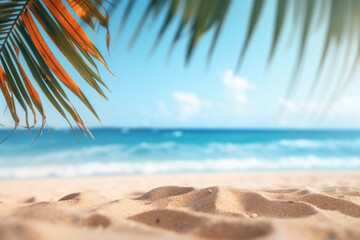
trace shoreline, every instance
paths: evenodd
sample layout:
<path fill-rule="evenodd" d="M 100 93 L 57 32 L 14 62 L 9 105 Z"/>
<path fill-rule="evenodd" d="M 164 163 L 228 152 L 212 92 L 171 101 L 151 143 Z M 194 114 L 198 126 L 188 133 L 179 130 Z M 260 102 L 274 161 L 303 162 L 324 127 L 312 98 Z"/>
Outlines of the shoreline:
<path fill-rule="evenodd" d="M 122 176 L 103 176 L 58 178 L 60 177 L 48 178 L 20 179 L 14 179 L 0 180 L 0 197 L 4 190 L 11 191 L 15 194 L 28 195 L 27 187 L 43 192 L 45 189 L 51 193 L 51 186 L 58 186 L 59 192 L 66 192 L 59 190 L 63 189 L 69 191 L 83 190 L 85 188 L 91 191 L 96 191 L 105 187 L 102 185 L 109 186 L 115 185 L 122 186 L 123 193 L 127 192 L 126 186 L 131 185 L 145 192 L 157 187 L 167 185 L 201 187 L 218 186 L 255 189 L 264 188 L 277 188 L 306 187 L 310 186 L 319 188 L 328 186 L 347 185 L 354 185 L 360 188 L 360 171 L 332 171 L 326 172 L 322 171 L 316 172 L 305 172 L 301 171 L 293 172 L 238 172 L 224 173 L 220 172 L 216 173 L 191 173 L 169 174 L 153 174 L 146 175 L 142 174 Z M 14 187 L 9 190 L 9 186 Z M 308 181 L 311 179 L 315 181 Z"/>

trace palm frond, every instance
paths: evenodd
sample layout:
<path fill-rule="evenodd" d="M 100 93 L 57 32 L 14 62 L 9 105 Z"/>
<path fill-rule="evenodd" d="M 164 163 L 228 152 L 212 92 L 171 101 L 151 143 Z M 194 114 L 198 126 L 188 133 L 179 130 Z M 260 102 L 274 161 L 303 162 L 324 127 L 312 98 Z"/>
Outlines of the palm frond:
<path fill-rule="evenodd" d="M 71 102 L 65 89 L 69 90 L 80 99 L 91 112 L 100 120 L 92 106 L 78 85 L 62 66 L 58 57 L 53 54 L 52 48 L 56 46 L 87 83 L 102 96 L 106 98 L 101 86 L 107 87 L 100 77 L 94 59 L 108 68 L 104 59 L 89 37 L 72 14 L 68 6 L 61 0 L 0 0 L 0 87 L 14 122 L 15 122 L 15 130 L 23 119 L 18 117 L 17 105 L 25 112 L 25 123 L 24 127 L 30 129 L 37 123 L 37 112 L 42 118 L 41 131 L 46 121 L 46 117 L 40 97 L 39 90 L 55 108 L 70 124 L 69 115 L 79 128 L 90 133 Z M 93 29 L 96 21 L 108 30 L 109 17 L 105 10 L 101 11 L 99 5 L 101 0 L 67 0 L 70 7 L 74 10 L 75 14 Z M 33 115 L 33 124 L 29 123 L 29 114 Z M 48 36 L 47 40 L 43 37 L 41 31 L 45 31 Z M 108 36 L 108 46 L 110 41 Z"/>
<path fill-rule="evenodd" d="M 211 29 L 215 29 L 214 37 L 209 50 L 208 59 L 210 59 L 221 31 L 223 24 L 232 1 L 233 0 L 149 0 L 147 7 L 141 18 L 139 23 L 133 35 L 129 45 L 129 50 L 133 47 L 146 21 L 151 17 L 155 20 L 158 20 L 159 13 L 166 12 L 166 16 L 158 32 L 158 36 L 153 46 L 153 51 L 155 50 L 167 30 L 178 14 L 182 16 L 172 41 L 172 45 L 170 52 L 182 36 L 188 34 L 190 39 L 188 43 L 186 54 L 186 62 L 188 63 L 192 56 L 195 47 L 203 35 Z M 138 1 L 134 0 L 129 0 L 124 11 L 118 34 L 120 34 L 124 27 L 131 12 Z M 114 0 L 114 5 L 124 2 L 122 1 Z"/>
<path fill-rule="evenodd" d="M 292 28 L 290 32 L 290 39 L 294 40 L 293 36 L 298 32 L 300 37 L 297 56 L 295 60 L 295 66 L 288 85 L 286 96 L 290 97 L 296 86 L 299 70 L 304 62 L 304 57 L 311 33 L 321 24 L 325 24 L 327 29 L 323 47 L 320 51 L 322 55 L 307 98 L 310 100 L 318 90 L 325 63 L 330 56 L 331 48 L 339 49 L 341 44 L 345 41 L 349 41 L 347 48 L 348 55 L 351 53 L 351 39 L 360 37 L 360 1 L 356 0 L 275 0 L 275 18 L 268 58 L 268 67 L 272 62 L 280 41 L 280 37 L 284 33 L 285 23 L 290 21 Z M 189 62 L 199 41 L 203 35 L 210 31 L 214 33 L 208 56 L 209 60 L 217 43 L 218 37 L 230 8 L 234 0 L 148 0 L 148 5 L 140 19 L 139 23 L 129 44 L 129 48 L 133 47 L 143 28 L 146 21 L 152 16 L 153 20 L 158 20 L 159 12 L 167 13 L 158 32 L 156 40 L 151 51 L 155 50 L 167 30 L 177 16 L 181 19 L 172 41 L 170 52 L 182 36 L 188 36 L 187 52 L 185 62 Z M 240 69 L 246 56 L 247 51 L 265 7 L 266 0 L 252 0 L 252 6 L 248 23 L 236 68 Z M 357 44 L 357 57 L 350 61 L 348 56 L 342 66 L 340 79 L 337 79 L 334 90 L 330 94 L 328 105 L 325 109 L 329 109 L 334 101 L 352 80 L 358 66 L 360 58 L 360 51 L 359 44 Z M 136 4 L 141 1 L 128 0 L 120 25 L 119 32 L 123 29 Z M 123 3 L 125 1 L 114 0 L 114 5 Z M 238 9 L 238 15 L 242 14 L 247 9 Z M 240 31 L 244 29 L 233 29 Z"/>

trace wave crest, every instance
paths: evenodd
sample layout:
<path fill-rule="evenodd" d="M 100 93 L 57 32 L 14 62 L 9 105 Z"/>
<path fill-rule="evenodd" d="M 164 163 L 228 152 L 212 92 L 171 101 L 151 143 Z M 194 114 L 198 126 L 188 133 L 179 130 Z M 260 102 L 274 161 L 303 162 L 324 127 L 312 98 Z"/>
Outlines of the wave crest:
<path fill-rule="evenodd" d="M 246 171 L 250 170 L 254 171 L 259 170 L 263 171 L 272 170 L 306 170 L 310 169 L 314 170 L 318 169 L 337 170 L 351 170 L 360 168 L 360 158 L 321 158 L 314 156 L 309 156 L 305 157 L 293 157 L 281 158 L 277 161 L 268 161 L 268 159 L 247 158 L 243 159 L 232 158 L 226 159 L 218 159 L 194 160 L 190 161 L 186 160 L 161 161 L 125 162 L 94 162 L 72 165 L 71 164 L 61 165 L 26 166 L 20 167 L 6 167 L 0 169 L 0 178 L 33 178 L 56 177 L 81 177 L 101 175 L 118 175 L 141 174 L 176 173 L 189 172 L 227 172 Z"/>

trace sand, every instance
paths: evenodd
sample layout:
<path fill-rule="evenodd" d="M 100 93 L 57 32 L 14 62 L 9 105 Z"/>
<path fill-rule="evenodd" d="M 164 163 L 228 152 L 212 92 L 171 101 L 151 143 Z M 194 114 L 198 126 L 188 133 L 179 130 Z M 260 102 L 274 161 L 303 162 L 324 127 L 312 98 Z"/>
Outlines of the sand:
<path fill-rule="evenodd" d="M 360 173 L 245 173 L 154 176 L 108 177 L 99 178 L 22 180 L 0 181 L 0 239 L 38 240 L 45 239 L 287 239 L 328 239 L 360 239 Z"/>

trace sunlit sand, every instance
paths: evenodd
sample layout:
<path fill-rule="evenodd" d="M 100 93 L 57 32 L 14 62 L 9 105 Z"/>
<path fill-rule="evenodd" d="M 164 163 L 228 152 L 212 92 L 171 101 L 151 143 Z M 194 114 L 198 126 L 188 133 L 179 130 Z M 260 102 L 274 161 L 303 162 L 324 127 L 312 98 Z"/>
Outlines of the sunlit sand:
<path fill-rule="evenodd" d="M 360 173 L 236 173 L 224 175 L 218 174 L 144 176 L 71 179 L 23 180 L 4 181 L 0 182 L 0 214 L 1 218 L 0 229 L 0 239 L 198 239 L 359 239 L 360 195 Z"/>

